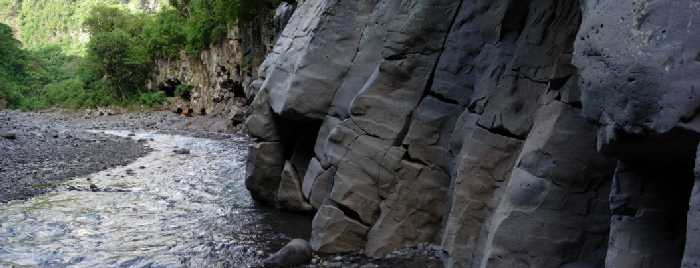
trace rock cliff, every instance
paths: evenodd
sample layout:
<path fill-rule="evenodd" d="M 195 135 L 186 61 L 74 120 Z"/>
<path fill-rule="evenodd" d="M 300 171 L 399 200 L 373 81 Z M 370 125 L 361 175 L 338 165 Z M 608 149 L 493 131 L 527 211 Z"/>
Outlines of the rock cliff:
<path fill-rule="evenodd" d="M 247 111 L 247 107 L 254 93 L 248 90 L 250 83 L 257 78 L 256 70 L 272 47 L 279 32 L 294 11 L 294 5 L 284 3 L 275 10 L 261 10 L 259 15 L 251 20 L 240 23 L 231 28 L 226 36 L 220 41 L 210 45 L 196 56 L 187 55 L 183 50 L 177 58 L 157 60 L 151 78 L 145 87 L 152 90 L 163 90 L 168 95 L 173 96 L 176 86 L 181 85 L 191 87 L 189 99 L 182 100 L 177 106 L 187 106 L 193 109 L 194 113 L 219 117 L 226 119 L 230 127 L 235 127 L 244 121 Z"/>
<path fill-rule="evenodd" d="M 311 245 L 317 251 L 331 253 L 361 251 L 370 256 L 382 256 L 398 248 L 426 242 L 441 245 L 447 253 L 447 267 L 696 267 L 700 266 L 700 186 L 692 186 L 700 170 L 695 160 L 700 130 L 700 99 L 695 90 L 700 78 L 699 38 L 700 6 L 697 1 L 599 0 L 356 0 L 307 0 L 300 4 L 261 67 L 250 91 L 256 94 L 246 126 L 253 143 L 249 151 L 247 186 L 256 199 L 287 210 L 315 211 Z"/>

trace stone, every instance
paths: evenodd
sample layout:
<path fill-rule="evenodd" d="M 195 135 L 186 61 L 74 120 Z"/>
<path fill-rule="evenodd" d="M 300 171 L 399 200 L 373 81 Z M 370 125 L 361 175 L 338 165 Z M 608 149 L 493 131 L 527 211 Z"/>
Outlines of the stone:
<path fill-rule="evenodd" d="M 475 128 L 479 117 L 477 114 L 472 113 L 468 110 L 464 110 L 458 118 L 453 129 L 451 134 L 449 138 L 449 151 L 451 156 L 455 156 L 459 154 L 462 149 L 463 144 L 467 142 Z"/>
<path fill-rule="evenodd" d="M 259 140 L 266 141 L 279 141 L 281 138 L 276 125 L 273 113 L 268 103 L 269 94 L 267 90 L 261 90 L 255 97 L 254 101 L 251 105 L 252 113 L 246 120 L 245 124 L 249 135 Z"/>
<path fill-rule="evenodd" d="M 362 250 L 366 241 L 366 235 L 369 228 L 361 223 L 348 217 L 338 208 L 330 203 L 325 203 L 319 210 L 313 219 L 312 230 L 311 245 L 314 250 L 321 253 L 348 253 Z"/>
<path fill-rule="evenodd" d="M 263 265 L 266 267 L 287 267 L 298 266 L 306 264 L 310 262 L 312 258 L 313 254 L 312 249 L 310 245 L 306 240 L 300 239 L 293 239 L 282 248 L 281 249 L 264 260 L 263 261 Z"/>
<path fill-rule="evenodd" d="M 501 267 L 514 263 L 523 263 L 533 267 L 558 267 L 568 262 L 573 258 L 569 252 L 576 252 L 575 259 L 592 263 L 597 267 L 603 266 L 604 250 L 610 224 L 607 203 L 610 181 L 613 173 L 615 162 L 596 151 L 596 128 L 582 117 L 579 110 L 561 102 L 555 101 L 538 109 L 534 126 L 524 144 L 506 187 L 503 198 L 496 211 L 497 217 L 488 233 L 493 233 L 486 247 L 496 249 L 488 251 L 484 261 L 486 266 Z M 520 232 L 517 237 L 512 234 Z"/>
<path fill-rule="evenodd" d="M 363 223 L 370 225 L 374 223 L 379 215 L 379 204 L 381 199 L 386 197 L 387 193 L 392 189 L 397 180 L 396 171 L 400 168 L 402 159 L 406 151 L 399 147 L 394 147 L 382 140 L 367 135 L 363 135 L 358 137 L 341 162 L 337 164 L 337 168 L 330 197 L 334 201 L 356 212 Z"/>
<path fill-rule="evenodd" d="M 320 162 L 316 158 L 312 158 L 310 162 L 303 180 L 302 188 L 304 196 L 307 200 L 310 198 L 312 188 L 315 182 L 319 175 L 325 171 L 321 166 Z"/>
<path fill-rule="evenodd" d="M 286 210 L 303 212 L 312 210 L 311 206 L 304 197 L 302 191 L 301 182 L 297 172 L 293 165 L 288 161 L 286 161 L 282 172 L 276 197 L 277 199 L 277 206 L 282 209 Z"/>
<path fill-rule="evenodd" d="M 17 138 L 16 134 L 12 132 L 0 131 L 0 137 L 1 137 L 5 139 L 11 140 L 15 140 Z"/>
<path fill-rule="evenodd" d="M 246 163 L 246 187 L 250 192 L 253 198 L 268 204 L 274 204 L 276 201 L 276 196 L 279 186 L 282 172 L 285 166 L 285 162 L 282 144 L 278 142 L 262 142 L 258 143 L 254 143 L 249 146 L 247 162 Z"/>
<path fill-rule="evenodd" d="M 315 180 L 311 190 L 309 201 L 313 207 L 317 209 L 329 198 L 334 182 L 335 175 L 337 168 L 333 166 L 319 175 Z"/>
<path fill-rule="evenodd" d="M 499 8 L 499 2 L 474 4 L 474 11 L 481 16 L 489 15 L 502 18 L 485 24 L 501 23 L 503 28 L 497 28 L 499 33 L 482 32 L 482 35 L 488 37 L 487 42 L 501 42 L 497 46 L 485 46 L 477 60 L 479 66 L 474 68 L 483 70 L 483 78 L 476 82 L 475 90 L 470 107 L 472 111 L 482 115 L 478 123 L 482 127 L 517 138 L 524 139 L 532 127 L 535 113 L 539 107 L 540 98 L 544 95 L 554 74 L 562 54 L 568 54 L 573 42 L 573 37 L 579 29 L 578 25 L 581 17 L 581 11 L 576 2 L 560 1 L 537 1 L 532 3 L 528 2 L 512 3 L 506 8 Z"/>
<path fill-rule="evenodd" d="M 449 170 L 450 156 L 449 150 L 450 136 L 455 128 L 455 123 L 462 108 L 461 106 L 442 102 L 435 98 L 429 96 L 424 98 L 414 113 L 411 124 L 403 141 L 404 146 L 408 148 L 408 153 L 411 158 L 426 164 L 433 168 L 439 168 L 446 172 Z"/>
<path fill-rule="evenodd" d="M 328 143 L 331 133 L 341 122 L 341 120 L 335 117 L 331 116 L 327 116 L 323 122 L 320 128 L 318 133 L 316 142 L 314 146 L 314 153 L 319 162 L 324 168 L 328 168 L 331 164 L 328 156 L 327 155 L 330 150 Z"/>
<path fill-rule="evenodd" d="M 479 263 L 484 250 L 483 245 L 485 237 L 482 237 L 490 225 L 490 218 L 494 212 L 499 202 L 508 177 L 521 147 L 522 141 L 491 133 L 478 127 L 471 132 L 456 160 L 456 173 L 451 188 L 452 193 L 449 202 L 449 210 L 442 236 L 441 243 L 451 258 L 447 262 L 447 267 L 465 267 L 471 263 Z"/>
<path fill-rule="evenodd" d="M 177 149 L 173 150 L 173 153 L 181 155 L 185 155 L 190 154 L 190 150 L 188 149 L 182 148 Z"/>
<path fill-rule="evenodd" d="M 387 24 L 388 28 L 382 53 L 384 60 L 379 64 L 350 105 L 350 112 L 353 119 L 359 127 L 374 136 L 394 142 L 400 135 L 411 113 L 419 104 L 427 87 L 435 63 L 438 59 L 442 45 L 450 27 L 459 5 L 459 1 L 443 0 L 432 0 L 428 1 L 417 1 L 409 5 L 400 5 L 394 10 L 396 17 Z"/>
<path fill-rule="evenodd" d="M 437 237 L 446 212 L 443 208 L 448 204 L 447 191 L 449 184 L 449 176 L 442 171 L 423 166 L 414 166 L 417 164 L 404 161 L 404 165 L 408 166 L 413 165 L 412 169 L 419 169 L 415 177 L 402 177 L 395 190 L 386 200 L 381 203 L 381 213 L 377 221 L 368 233 L 368 239 L 365 249 L 365 254 L 374 257 L 380 257 L 402 247 L 412 246 L 424 242 L 433 242 Z"/>
<path fill-rule="evenodd" d="M 677 1 L 663 6 L 659 3 L 642 3 L 632 0 L 616 1 L 612 0 L 602 1 L 587 0 L 582 2 L 583 10 L 583 18 L 575 45 L 574 63 L 579 69 L 584 115 L 602 124 L 619 129 L 619 134 L 643 134 L 666 133 L 686 118 L 692 118 L 700 104 L 700 99 L 692 85 L 697 85 L 700 79 L 696 74 L 700 69 L 697 52 L 700 48 L 700 28 L 691 26 L 697 13 L 697 5 L 692 1 Z M 666 20 L 670 16 L 674 17 L 672 21 Z M 673 46 L 666 45 L 671 43 L 679 45 Z"/>
<path fill-rule="evenodd" d="M 348 53 L 357 49 L 362 33 L 354 29 L 363 28 L 367 21 L 363 12 L 371 12 L 373 8 L 363 8 L 376 1 L 343 1 L 311 0 L 302 4 L 290 19 L 289 24 L 282 33 L 274 49 L 276 61 L 268 71 L 266 80 L 263 85 L 263 89 L 270 89 L 270 104 L 275 113 L 286 117 L 323 119 L 335 96 L 335 92 L 354 57 L 354 53 Z M 310 94 L 315 98 L 307 98 Z"/>

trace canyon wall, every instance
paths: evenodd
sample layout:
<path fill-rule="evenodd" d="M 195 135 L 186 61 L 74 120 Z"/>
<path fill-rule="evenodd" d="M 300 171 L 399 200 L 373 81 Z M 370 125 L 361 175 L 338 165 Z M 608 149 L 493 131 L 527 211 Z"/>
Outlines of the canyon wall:
<path fill-rule="evenodd" d="M 294 10 L 294 5 L 284 3 L 276 9 L 262 10 L 252 20 L 239 23 L 230 29 L 226 36 L 220 41 L 212 44 L 195 56 L 189 55 L 182 50 L 179 57 L 168 59 L 160 59 L 156 61 L 155 68 L 146 86 L 150 90 L 164 90 L 167 95 L 173 96 L 176 87 L 180 85 L 186 86 L 191 88 L 189 99 L 182 99 L 175 105 L 182 109 L 190 108 L 197 114 L 220 117 L 226 120 L 229 128 L 234 128 L 243 122 L 247 113 L 247 107 L 255 92 L 250 92 L 249 86 L 257 77 L 257 69 L 270 51 L 279 33 L 284 26 Z"/>
<path fill-rule="evenodd" d="M 700 122 L 696 115 L 700 102 L 694 91 L 700 77 L 699 37 L 700 4 L 693 0 L 666 1 L 636 0 L 307 0 L 299 5 L 251 84 L 252 112 L 245 124 L 251 138 L 246 185 L 256 200 L 288 210 L 314 213 L 311 245 L 322 253 L 362 252 L 370 256 L 382 256 L 398 248 L 423 243 L 439 244 L 445 249 L 447 267 L 698 267 L 700 260 L 700 189 L 692 190 L 698 169 L 695 158 Z"/>

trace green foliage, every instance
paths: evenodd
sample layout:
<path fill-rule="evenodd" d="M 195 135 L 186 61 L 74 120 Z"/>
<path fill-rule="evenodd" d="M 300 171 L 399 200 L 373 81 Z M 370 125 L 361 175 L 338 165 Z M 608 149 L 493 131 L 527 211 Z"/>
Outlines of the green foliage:
<path fill-rule="evenodd" d="M 94 10 L 93 16 L 86 21 L 86 26 L 89 30 L 91 35 L 86 59 L 104 81 L 106 86 L 122 98 L 127 98 L 139 90 L 145 83 L 151 68 L 151 59 L 145 47 L 140 44 L 139 28 L 143 28 L 139 20 L 133 20 L 130 16 L 124 15 L 122 11 L 114 8 L 101 8 Z"/>
<path fill-rule="evenodd" d="M 193 57 L 209 45 L 224 39 L 230 28 L 241 19 L 253 18 L 265 9 L 269 9 L 280 0 L 169 0 L 169 6 L 162 6 L 156 14 L 138 11 L 133 7 L 142 1 L 134 0 L 0 0 L 0 96 L 7 100 L 10 107 L 29 110 L 50 107 L 78 108 L 99 106 L 140 104 L 151 107 L 165 102 L 167 97 L 161 92 L 145 92 L 143 88 L 157 59 L 178 57 L 182 51 Z M 176 95 L 188 99 L 192 86 L 183 85 L 176 87 Z M 1 22 L 11 24 L 20 33 L 13 35 L 11 27 Z"/>
<path fill-rule="evenodd" d="M 186 100 L 189 100 L 191 95 L 191 92 L 193 88 L 192 86 L 184 84 L 181 84 L 177 85 L 174 92 L 175 96 L 180 97 Z"/>
<path fill-rule="evenodd" d="M 11 28 L 8 25 L 0 24 L 0 96 L 8 100 L 10 103 L 18 101 L 22 96 L 20 85 L 26 82 L 28 78 L 26 62 L 26 54 L 20 49 L 18 41 L 13 36 Z"/>
<path fill-rule="evenodd" d="M 163 92 L 161 91 L 158 91 L 154 92 L 144 92 L 140 93 L 139 98 L 138 96 L 139 103 L 145 106 L 149 107 L 153 107 L 164 104 L 167 102 L 167 98 Z"/>

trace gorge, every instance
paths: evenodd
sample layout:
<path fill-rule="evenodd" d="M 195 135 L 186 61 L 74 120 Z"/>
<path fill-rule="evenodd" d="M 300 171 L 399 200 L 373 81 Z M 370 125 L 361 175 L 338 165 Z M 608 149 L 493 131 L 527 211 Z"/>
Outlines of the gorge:
<path fill-rule="evenodd" d="M 64 200 L 78 208 L 64 214 L 79 219 L 88 218 L 93 227 L 104 222 L 83 215 L 95 205 L 131 208 L 125 213 L 115 208 L 115 221 L 130 223 L 151 208 L 159 221 L 139 221 L 139 232 L 156 225 L 159 239 L 136 241 L 130 254 L 153 241 L 164 242 L 141 256 L 99 255 L 86 243 L 87 252 L 62 241 L 70 260 L 57 266 L 230 266 L 257 267 L 265 251 L 278 250 L 283 239 L 309 238 L 315 261 L 305 267 L 404 267 L 403 263 L 370 264 L 409 248 L 439 250 L 441 266 L 452 268 L 683 268 L 700 267 L 700 96 L 697 90 L 700 78 L 700 0 L 336 0 L 254 1 L 231 1 L 263 6 L 226 27 L 221 38 L 210 40 L 193 53 L 186 39 L 172 56 L 156 55 L 144 76 L 143 92 L 169 96 L 166 108 L 182 115 L 163 111 L 132 119 L 128 112 L 103 125 L 81 118 L 48 117 L 67 133 L 82 129 L 132 140 L 111 139 L 103 148 L 128 147 L 133 151 L 96 172 L 62 183 L 55 194 L 0 205 L 0 267 L 11 262 L 7 256 L 31 257 L 31 244 L 15 243 L 16 230 L 42 233 L 17 214 L 57 227 L 51 216 Z M 47 115 L 0 111 L 0 133 L 16 124 L 10 118 L 29 124 Z M 166 2 L 153 0 L 115 3 L 154 13 Z M 173 14 L 187 13 L 191 3 L 208 1 L 171 1 Z M 0 73 L 0 109 L 17 107 L 3 97 L 3 77 Z M 68 31 L 64 39 L 73 46 L 85 31 Z M 53 134 L 23 125 L 22 129 L 45 140 Z M 20 29 L 19 17 L 8 16 L 0 21 Z M 110 177 L 115 172 L 127 174 L 124 185 Z M 119 236 L 130 237 L 130 231 L 111 225 Z M 240 132 L 241 136 L 220 136 L 213 131 Z M 198 26 L 200 21 L 183 15 L 182 21 Z M 42 256 L 58 255 L 44 244 Z M 106 72 L 86 84 L 111 78 Z M 51 262 L 38 260 L 27 265 L 50 266 Z M 139 158 L 127 166 L 119 166 L 137 154 Z M 189 146 L 195 154 L 175 152 Z M 107 244 L 119 249 L 119 237 Z M 170 225 L 168 218 L 189 220 Z M 0 136 L 0 145 L 13 142 Z M 31 136 L 20 132 L 13 140 Z M 337 257 L 345 262 L 328 264 Z M 174 239 L 184 246 L 169 245 Z M 69 231 L 56 235 L 70 237 Z"/>

